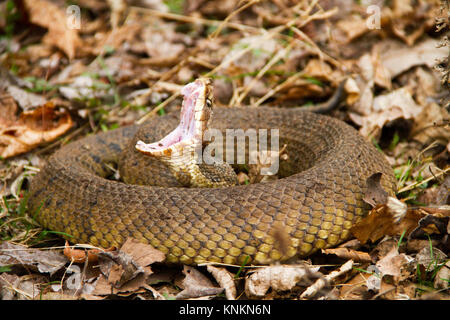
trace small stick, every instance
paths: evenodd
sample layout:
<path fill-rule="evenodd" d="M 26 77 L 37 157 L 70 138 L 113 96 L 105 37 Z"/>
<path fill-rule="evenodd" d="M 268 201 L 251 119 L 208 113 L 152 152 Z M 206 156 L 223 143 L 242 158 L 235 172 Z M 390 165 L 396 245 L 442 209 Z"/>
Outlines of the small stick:
<path fill-rule="evenodd" d="M 229 20 L 240 12 L 244 10 L 254 4 L 260 2 L 260 0 L 252 0 L 250 1 L 241 7 L 230 13 L 222 22 L 218 27 L 210 36 L 211 40 L 212 39 L 217 37 L 228 22 Z"/>
<path fill-rule="evenodd" d="M 163 18 L 184 22 L 195 23 L 200 23 L 206 25 L 219 27 L 224 22 L 219 20 L 213 20 L 176 14 L 172 13 L 162 12 L 146 8 L 136 7 L 132 6 L 129 10 L 134 10 L 139 12 L 143 12 L 145 13 Z M 254 32 L 259 32 L 259 29 L 257 28 L 237 23 L 227 22 L 226 21 L 225 26 L 227 27 L 241 31 Z"/>
<path fill-rule="evenodd" d="M 240 105 L 242 101 L 247 95 L 251 89 L 262 76 L 276 63 L 285 55 L 291 50 L 294 44 L 294 40 L 285 48 L 277 52 L 258 73 L 246 87 L 244 91 L 236 100 L 236 105 Z"/>
<path fill-rule="evenodd" d="M 135 122 L 140 125 L 148 119 L 154 116 L 158 111 L 162 109 L 167 105 L 178 97 L 180 93 L 181 92 L 177 91 L 168 98 L 163 102 L 149 112 L 141 118 Z"/>

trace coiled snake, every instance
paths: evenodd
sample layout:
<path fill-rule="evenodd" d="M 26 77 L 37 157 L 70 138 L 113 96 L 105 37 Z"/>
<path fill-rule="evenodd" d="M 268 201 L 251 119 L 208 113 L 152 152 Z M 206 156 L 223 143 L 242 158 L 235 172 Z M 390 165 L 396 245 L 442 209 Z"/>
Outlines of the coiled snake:
<path fill-rule="evenodd" d="M 158 160 L 139 153 L 135 147 L 138 140 L 152 142 L 161 139 L 178 126 L 179 117 L 171 114 L 152 119 L 140 127 L 130 126 L 90 136 L 69 144 L 57 151 L 31 182 L 29 205 L 32 213 L 38 212 L 37 219 L 44 227 L 69 234 L 71 242 L 88 243 L 102 247 L 119 246 L 130 236 L 147 243 L 164 252 L 168 263 L 194 264 L 209 261 L 237 264 L 244 263 L 264 264 L 308 255 L 319 249 L 335 246 L 349 237 L 351 226 L 367 213 L 367 206 L 363 201 L 367 178 L 378 171 L 382 173 L 382 186 L 391 194 L 394 189 L 394 175 L 384 156 L 348 125 L 334 118 L 303 111 L 298 109 L 257 107 L 253 108 L 215 108 L 209 127 L 224 131 L 228 129 L 279 129 L 280 145 L 286 145 L 287 159 L 279 161 L 279 180 L 251 184 L 211 188 L 183 187 L 164 163 Z M 106 179 L 111 173 L 110 164 L 118 164 L 123 182 Z M 195 103 L 206 103 L 205 96 L 200 96 Z M 205 89 L 211 89 L 207 83 Z"/>

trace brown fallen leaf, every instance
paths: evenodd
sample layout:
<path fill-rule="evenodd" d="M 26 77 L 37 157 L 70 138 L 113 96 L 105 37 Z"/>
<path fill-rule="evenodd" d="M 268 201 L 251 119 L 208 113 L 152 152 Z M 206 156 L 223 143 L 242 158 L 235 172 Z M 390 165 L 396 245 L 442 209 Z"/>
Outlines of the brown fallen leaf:
<path fill-rule="evenodd" d="M 19 276 L 13 274 L 1 273 L 0 276 L 0 300 L 30 300 L 38 298 L 40 294 L 42 286 L 48 282 L 48 278 L 42 275 L 38 274 L 34 274 Z"/>
<path fill-rule="evenodd" d="M 425 216 L 418 221 L 418 227 L 411 232 L 410 237 L 413 238 L 422 238 L 427 235 L 438 235 L 442 238 L 449 234 L 450 216 L 450 209 L 438 210 L 438 208 L 427 208 L 425 207 L 415 210 Z"/>
<path fill-rule="evenodd" d="M 430 246 L 427 246 L 423 248 L 416 254 L 415 260 L 416 258 L 416 263 L 423 266 L 427 272 L 432 271 L 439 267 L 442 263 L 446 262 L 447 256 L 446 254 L 437 248 L 433 247 L 431 250 Z"/>
<path fill-rule="evenodd" d="M 192 267 L 188 266 L 184 266 L 183 271 L 185 275 L 183 282 L 184 290 L 176 295 L 176 299 L 178 300 L 211 296 L 214 296 L 224 291 L 224 288 L 219 288 L 213 285 L 213 283 L 209 279 L 196 269 Z"/>
<path fill-rule="evenodd" d="M 366 137 L 370 136 L 377 137 L 381 132 L 381 130 L 386 123 L 397 119 L 416 120 L 423 109 L 414 100 L 410 92 L 405 88 L 399 88 L 387 94 L 377 96 L 373 99 L 373 103 L 369 113 L 363 116 L 359 116 L 353 112 L 349 114 L 354 122 L 361 126 L 360 131 L 361 134 Z"/>
<path fill-rule="evenodd" d="M 165 258 L 165 254 L 153 248 L 152 246 L 142 243 L 136 239 L 128 238 L 119 250 L 111 252 L 102 251 L 98 253 L 99 259 L 99 264 L 102 274 L 98 280 L 93 295 L 104 295 L 131 292 L 141 292 L 143 287 L 147 286 L 146 281 L 149 275 L 153 273 L 149 265 L 155 262 L 162 262 Z"/>
<path fill-rule="evenodd" d="M 15 288 L 16 287 L 20 277 L 15 274 L 11 274 L 4 272 L 0 274 L 0 300 L 12 300 L 16 299 L 16 292 Z"/>
<path fill-rule="evenodd" d="M 255 296 L 264 296 L 270 287 L 271 289 L 277 291 L 283 291 L 290 290 L 298 284 L 308 285 L 311 284 L 311 279 L 320 277 L 321 273 L 317 273 L 319 268 L 310 268 L 306 266 L 295 266 L 281 265 L 279 266 L 270 266 L 259 269 L 247 278 L 245 282 L 245 292 L 248 297 Z"/>
<path fill-rule="evenodd" d="M 337 29 L 343 33 L 343 35 L 340 35 L 340 41 L 344 44 L 348 43 L 360 36 L 368 32 L 369 30 L 367 26 L 367 22 L 364 18 L 359 15 L 352 15 L 347 19 L 343 19 L 339 20 L 336 24 Z"/>
<path fill-rule="evenodd" d="M 146 286 L 145 281 L 142 276 L 136 277 L 125 284 L 122 287 L 118 288 L 113 287 L 108 279 L 101 274 L 95 285 L 95 290 L 91 293 L 96 296 L 113 295 L 124 294 L 141 293 L 145 292 L 144 286 Z"/>
<path fill-rule="evenodd" d="M 428 247 L 430 246 L 435 247 L 441 243 L 441 241 L 440 240 L 432 239 L 425 239 L 416 239 L 410 238 L 406 243 L 406 251 L 409 253 L 416 253 L 423 249 L 424 247 Z"/>
<path fill-rule="evenodd" d="M 109 31 L 104 33 L 99 33 L 95 40 L 95 42 L 91 44 L 92 48 L 89 48 L 91 54 L 98 55 L 103 53 L 106 47 L 118 49 L 125 42 L 132 42 L 138 35 L 142 33 L 142 25 L 138 23 L 133 23 L 120 26 Z"/>
<path fill-rule="evenodd" d="M 24 7 L 28 14 L 31 23 L 42 27 L 48 29 L 48 32 L 42 41 L 55 46 L 62 50 L 70 59 L 74 58 L 79 50 L 78 49 L 82 48 L 82 41 L 78 34 L 77 28 L 69 28 L 67 23 L 68 19 L 64 10 L 49 1 L 43 0 L 23 0 Z"/>
<path fill-rule="evenodd" d="M 328 64 L 322 60 L 318 59 L 311 59 L 305 67 L 303 71 L 310 77 L 321 80 L 322 81 L 330 82 L 332 83 L 336 77 L 335 73 L 334 75 L 332 69 L 329 64 Z"/>
<path fill-rule="evenodd" d="M 402 281 L 401 285 L 392 284 L 391 282 L 387 282 L 384 278 L 381 281 L 380 286 L 379 293 L 371 299 L 376 299 L 381 298 L 379 299 L 394 300 L 410 300 L 414 298 L 417 290 L 416 284 L 412 283 L 408 280 Z"/>
<path fill-rule="evenodd" d="M 353 260 L 349 260 L 339 268 L 339 270 L 332 271 L 331 273 L 319 278 L 314 284 L 310 286 L 301 294 L 300 298 L 310 298 L 314 296 L 322 289 L 331 282 L 335 279 L 343 274 L 348 272 L 352 270 L 353 264 Z"/>
<path fill-rule="evenodd" d="M 371 256 L 366 252 L 358 251 L 348 248 L 334 248 L 330 249 L 322 249 L 322 253 L 327 254 L 333 254 L 339 257 L 339 258 L 350 259 L 356 262 L 371 262 Z"/>
<path fill-rule="evenodd" d="M 425 215 L 415 210 L 408 210 L 405 216 L 396 224 L 396 218 L 388 209 L 386 205 L 379 205 L 371 210 L 367 216 L 353 226 L 350 230 L 355 237 L 364 245 L 369 240 L 373 242 L 378 240 L 386 235 L 395 236 L 401 236 L 404 232 L 407 237 L 412 231 L 418 227 L 419 221 Z"/>
<path fill-rule="evenodd" d="M 51 101 L 43 105 L 34 110 L 22 112 L 19 118 L 10 115 L 10 112 L 0 113 L 0 156 L 6 158 L 27 152 L 42 143 L 52 141 L 69 130 L 72 126 L 72 120 L 68 112 L 62 112 L 55 110 L 55 106 Z M 17 112 L 17 105 L 7 107 Z M 6 106 L 0 105 L 0 108 L 6 108 Z"/>
<path fill-rule="evenodd" d="M 340 299 L 351 300 L 366 300 L 371 297 L 371 293 L 369 293 L 367 286 L 367 282 L 371 275 L 364 272 L 360 272 L 355 276 L 343 285 L 341 287 L 339 295 Z"/>
<path fill-rule="evenodd" d="M 434 287 L 437 288 L 447 289 L 450 288 L 450 261 L 448 261 L 445 265 L 440 268 L 436 275 L 434 283 Z"/>
<path fill-rule="evenodd" d="M 393 78 L 415 66 L 425 65 L 431 68 L 436 64 L 436 60 L 444 58 L 449 54 L 445 47 L 438 48 L 439 39 L 428 39 L 412 47 L 397 41 L 389 41 L 389 40 L 376 44 L 377 50 L 381 55 L 381 61 L 384 66 L 389 72 Z"/>
<path fill-rule="evenodd" d="M 426 145 L 433 141 L 437 141 L 444 146 L 450 141 L 450 135 L 449 124 L 450 114 L 448 110 L 435 103 L 424 104 L 423 109 L 419 116 L 416 119 L 411 129 L 411 136 L 414 140 Z"/>
<path fill-rule="evenodd" d="M 397 283 L 408 278 L 411 272 L 412 263 L 414 259 L 402 253 L 401 255 L 398 251 L 398 249 L 395 245 L 390 252 L 379 260 L 376 265 L 380 273 L 381 277 L 388 276 L 392 276 L 395 283 Z"/>
<path fill-rule="evenodd" d="M 122 246 L 120 250 L 130 255 L 136 263 L 143 267 L 145 267 L 156 262 L 161 262 L 165 260 L 165 254 L 149 245 L 132 238 L 128 238 Z"/>
<path fill-rule="evenodd" d="M 225 291 L 226 296 L 228 300 L 235 300 L 236 298 L 236 287 L 233 276 L 229 271 L 224 268 L 220 268 L 212 266 L 213 265 L 209 265 L 208 264 L 207 269 L 214 277 L 219 284 L 221 288 L 223 288 Z"/>
<path fill-rule="evenodd" d="M 68 241 L 66 241 L 65 246 L 63 253 L 68 259 L 74 263 L 85 263 L 87 257 L 88 263 L 93 264 L 98 262 L 98 254 L 103 250 L 97 249 L 90 249 L 86 250 L 82 249 L 75 249 L 70 246 L 69 245 Z M 112 251 L 116 250 L 115 246 L 110 248 L 106 249 L 106 251 Z"/>
<path fill-rule="evenodd" d="M 0 246 L 0 266 L 17 265 L 32 267 L 36 267 L 40 273 L 50 273 L 50 275 L 61 269 L 68 261 L 61 252 L 54 250 L 42 250 L 34 248 L 29 248 L 25 246 L 15 244 L 4 241 Z"/>

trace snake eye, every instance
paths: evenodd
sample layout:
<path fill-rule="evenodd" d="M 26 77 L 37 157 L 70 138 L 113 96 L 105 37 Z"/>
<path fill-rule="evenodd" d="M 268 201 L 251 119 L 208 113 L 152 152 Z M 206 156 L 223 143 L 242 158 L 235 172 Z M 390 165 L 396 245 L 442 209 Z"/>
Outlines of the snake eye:
<path fill-rule="evenodd" d="M 208 98 L 206 98 L 206 101 L 205 101 L 208 108 L 211 108 L 212 106 L 212 101 Z"/>

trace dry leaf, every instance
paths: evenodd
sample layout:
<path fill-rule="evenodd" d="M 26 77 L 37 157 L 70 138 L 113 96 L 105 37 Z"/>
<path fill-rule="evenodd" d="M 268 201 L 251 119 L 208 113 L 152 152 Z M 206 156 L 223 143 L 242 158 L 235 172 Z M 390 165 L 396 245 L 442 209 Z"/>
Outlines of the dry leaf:
<path fill-rule="evenodd" d="M 370 298 L 370 294 L 369 294 L 367 286 L 367 282 L 370 276 L 369 274 L 364 272 L 360 272 L 354 277 L 343 285 L 340 290 L 340 294 L 339 295 L 340 299 L 351 300 L 361 300 Z"/>
<path fill-rule="evenodd" d="M 410 237 L 413 238 L 422 238 L 427 235 L 440 235 L 443 239 L 448 233 L 448 229 L 450 218 L 450 209 L 439 210 L 438 208 L 430 208 L 424 207 L 417 210 L 424 217 L 420 219 L 418 223 L 418 227 L 411 232 Z"/>
<path fill-rule="evenodd" d="M 180 300 L 185 299 L 203 297 L 210 296 L 214 296 L 224 291 L 224 289 L 214 286 L 212 282 L 205 276 L 200 272 L 194 268 L 188 266 L 184 266 L 183 272 L 185 275 L 184 281 L 183 279 L 184 290 L 176 295 L 176 299 Z"/>
<path fill-rule="evenodd" d="M 314 284 L 309 287 L 301 294 L 300 298 L 310 298 L 314 296 L 329 283 L 339 276 L 352 270 L 353 265 L 353 261 L 349 260 L 339 268 L 339 270 L 334 271 L 327 275 L 323 277 L 320 277 Z"/>
<path fill-rule="evenodd" d="M 397 41 L 384 41 L 379 44 L 376 49 L 380 53 L 381 57 L 380 60 L 383 65 L 389 72 L 392 77 L 393 78 L 415 66 L 422 65 L 426 65 L 431 68 L 436 64 L 436 60 L 445 58 L 448 54 L 448 50 L 444 47 L 438 48 L 439 39 L 428 39 L 412 47 L 401 43 Z"/>
<path fill-rule="evenodd" d="M 70 60 L 75 57 L 77 50 L 82 47 L 82 42 L 79 36 L 77 29 L 71 28 L 70 29 L 67 23 L 68 19 L 64 11 L 51 2 L 44 0 L 24 0 L 23 2 L 29 16 L 30 22 L 49 30 L 44 39 L 44 41 L 52 45 L 54 45 L 66 53 Z"/>
<path fill-rule="evenodd" d="M 385 256 L 380 259 L 376 264 L 376 268 L 377 267 L 382 277 L 385 276 L 392 276 L 396 282 L 406 279 L 409 275 L 409 270 L 408 272 L 409 265 L 414 259 L 404 254 L 399 254 L 398 250 L 395 245 L 390 252 Z"/>
<path fill-rule="evenodd" d="M 419 226 L 419 220 L 425 215 L 413 210 L 407 211 L 406 215 L 401 219 L 399 223 L 396 223 L 396 217 L 391 214 L 386 205 L 380 205 L 371 210 L 367 216 L 357 223 L 350 229 L 353 235 L 363 244 L 370 240 L 374 242 L 386 235 L 394 236 L 395 235 L 400 236 L 405 232 L 406 237 L 415 229 Z"/>
<path fill-rule="evenodd" d="M 70 86 L 63 86 L 59 87 L 59 91 L 61 95 L 70 100 L 83 99 L 90 98 L 88 99 L 97 98 L 103 98 L 107 96 L 112 96 L 114 93 L 113 89 L 111 88 L 99 85 L 98 81 L 89 76 L 82 75 L 77 77 L 71 82 Z"/>
<path fill-rule="evenodd" d="M 95 41 L 92 45 L 93 48 L 89 48 L 92 54 L 97 55 L 104 54 L 106 48 L 119 49 L 123 43 L 133 42 L 133 40 L 137 38 L 140 33 L 142 33 L 142 25 L 135 23 L 131 23 L 129 24 L 123 25 L 104 33 L 97 33 Z"/>
<path fill-rule="evenodd" d="M 225 291 L 226 296 L 228 300 L 235 300 L 236 298 L 236 288 L 233 275 L 227 270 L 224 268 L 218 268 L 208 264 L 207 269 L 214 277 L 219 284 L 221 288 L 223 288 Z"/>
<path fill-rule="evenodd" d="M 326 63 L 322 60 L 316 59 L 311 59 L 306 66 L 303 71 L 306 74 L 310 77 L 311 77 L 329 82 L 333 82 L 334 78 L 333 75 L 333 71 L 331 67 Z"/>
<path fill-rule="evenodd" d="M 342 258 L 346 259 L 350 259 L 356 262 L 371 262 L 371 258 L 369 254 L 366 252 L 358 251 L 348 248 L 336 248 L 332 249 L 322 249 L 322 253 L 327 254 L 334 254 L 339 257 Z"/>
<path fill-rule="evenodd" d="M 42 273 L 50 273 L 50 275 L 61 269 L 68 261 L 61 252 L 54 250 L 41 250 L 11 243 L 9 242 L 3 242 L 0 246 L 0 266 L 15 265 L 21 265 L 37 267 L 38 271 Z"/>
<path fill-rule="evenodd" d="M 43 97 L 37 94 L 25 91 L 19 87 L 12 85 L 8 85 L 7 91 L 11 96 L 23 110 L 27 110 L 33 107 L 41 106 L 46 104 L 47 100 Z M 10 119 L 14 119 L 13 115 Z M 2 103 L 3 106 L 3 100 Z"/>
<path fill-rule="evenodd" d="M 89 263 L 92 264 L 98 262 L 98 254 L 103 250 L 97 249 L 88 249 L 87 251 L 83 249 L 75 249 L 69 246 L 68 240 L 67 242 L 66 240 L 65 247 L 63 253 L 68 259 L 74 263 L 84 263 L 87 257 Z M 105 250 L 106 251 L 114 251 L 115 249 L 116 248 L 112 247 Z"/>
<path fill-rule="evenodd" d="M 336 25 L 338 29 L 340 29 L 345 35 L 345 40 L 341 41 L 344 43 L 348 43 L 360 36 L 368 32 L 369 30 L 367 24 L 366 19 L 364 19 L 359 15 L 353 15 L 347 19 L 342 19 L 338 21 Z"/>
<path fill-rule="evenodd" d="M 145 267 L 156 262 L 163 262 L 165 259 L 165 254 L 149 245 L 132 238 L 128 238 L 122 246 L 120 250 L 130 255 L 136 263 L 143 267 Z"/>
<path fill-rule="evenodd" d="M 436 275 L 434 283 L 434 287 L 437 288 L 447 289 L 450 288 L 450 261 L 448 261 L 445 265 L 440 268 Z"/>
<path fill-rule="evenodd" d="M 172 63 L 178 60 L 186 49 L 186 45 L 181 42 L 185 39 L 188 43 L 190 38 L 186 38 L 175 32 L 173 25 L 166 25 L 165 31 L 157 30 L 150 28 L 144 28 L 140 33 L 145 45 L 145 51 L 149 57 L 153 58 L 153 64 L 161 63 L 162 64 L 167 61 Z"/>
<path fill-rule="evenodd" d="M 299 283 L 308 284 L 311 280 L 312 277 L 317 278 L 320 273 L 317 272 L 319 268 L 309 268 L 306 266 L 292 266 L 283 265 L 279 266 L 270 266 L 259 269 L 246 279 L 245 286 L 245 291 L 247 296 L 264 296 L 269 289 L 270 288 L 275 291 L 283 291 L 290 290 Z"/>
<path fill-rule="evenodd" d="M 414 124 L 411 130 L 411 136 L 417 141 L 424 145 L 434 141 L 438 141 L 444 145 L 450 142 L 450 132 L 449 127 L 450 115 L 446 108 L 442 108 L 436 103 L 429 103 L 423 106 L 423 110 L 415 120 Z"/>
<path fill-rule="evenodd" d="M 364 116 L 355 115 L 353 112 L 349 114 L 353 121 L 361 126 L 360 133 L 364 136 L 378 136 L 381 132 L 381 130 L 386 123 L 400 118 L 416 120 L 422 111 L 422 108 L 416 104 L 408 90 L 404 88 L 400 88 L 385 95 L 381 95 L 374 98 L 372 110 Z"/>
<path fill-rule="evenodd" d="M 418 252 L 416 256 L 416 260 L 417 264 L 422 265 L 425 269 L 427 271 L 432 271 L 436 268 L 442 263 L 446 261 L 447 255 L 436 247 L 430 248 L 430 245 L 424 247 Z"/>
<path fill-rule="evenodd" d="M 72 121 L 69 113 L 56 111 L 53 103 L 50 102 L 34 110 L 22 112 L 18 120 L 15 116 L 10 118 L 7 114 L 0 113 L 0 156 L 6 158 L 27 152 L 42 143 L 52 141 L 69 130 L 72 126 Z M 4 108 L 3 104 L 0 108 Z"/>
<path fill-rule="evenodd" d="M 128 238 L 119 251 L 111 252 L 107 252 L 103 251 L 98 253 L 99 259 L 99 264 L 102 274 L 97 282 L 96 288 L 93 294 L 98 295 L 102 295 L 114 293 L 139 292 L 146 286 L 146 280 L 152 271 L 149 265 L 155 262 L 162 262 L 165 258 L 165 254 L 155 249 L 151 245 L 144 244 L 135 239 Z"/>
<path fill-rule="evenodd" d="M 382 278 L 378 269 L 375 265 L 371 265 L 367 267 L 367 271 L 372 273 L 372 274 L 368 279 L 367 277 L 366 285 L 368 290 L 370 290 L 374 292 L 378 292 L 381 288 L 382 282 Z"/>
<path fill-rule="evenodd" d="M 349 106 L 353 106 L 355 103 L 359 101 L 361 93 L 361 91 L 357 83 L 354 79 L 350 77 L 346 82 L 345 85 L 346 98 L 346 102 Z"/>
<path fill-rule="evenodd" d="M 15 289 L 20 280 L 18 275 L 12 274 L 11 274 L 4 272 L 0 274 L 0 300 L 13 300 L 17 298 L 15 296 L 17 292 Z"/>
<path fill-rule="evenodd" d="M 103 274 L 101 275 L 97 282 L 93 295 L 102 295 L 115 294 L 123 292 L 138 292 L 141 287 L 145 285 L 146 276 L 148 271 L 141 267 L 135 264 L 130 256 L 120 251 L 116 252 L 101 252 L 99 255 L 99 263 Z"/>
<path fill-rule="evenodd" d="M 346 85 L 347 94 L 347 102 L 351 111 L 349 115 L 355 123 L 361 125 L 363 121 L 359 118 L 370 115 L 372 109 L 374 96 L 374 77 L 375 73 L 374 66 L 372 62 L 372 58 L 370 54 L 363 54 L 357 62 L 357 66 L 360 71 L 360 75 L 357 75 L 349 80 Z"/>
<path fill-rule="evenodd" d="M 282 49 L 275 39 L 269 38 L 265 35 L 260 36 L 252 36 L 243 38 L 235 44 L 227 55 L 223 58 L 222 63 L 223 70 L 229 75 L 233 75 L 241 73 L 242 71 L 247 72 L 252 72 L 259 71 L 267 62 L 274 53 Z"/>
<path fill-rule="evenodd" d="M 37 274 L 25 275 L 20 277 L 16 275 L 12 275 L 5 273 L 0 273 L 0 300 L 31 300 L 37 298 L 39 298 L 42 286 L 48 283 L 48 278 L 44 276 Z"/>
<path fill-rule="evenodd" d="M 98 267 L 93 267 L 85 265 L 81 268 L 80 266 L 74 264 L 70 264 L 65 270 L 64 276 L 60 282 L 51 285 L 50 287 L 55 293 L 59 293 L 60 296 L 69 295 L 74 297 L 78 297 L 81 295 L 90 295 L 94 291 L 97 279 L 98 279 L 99 273 Z M 55 294 L 54 298 L 58 299 Z M 61 299 L 65 299 L 62 297 L 58 298 Z"/>

